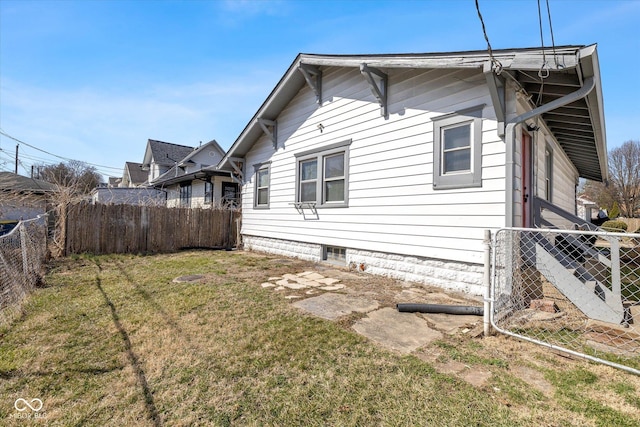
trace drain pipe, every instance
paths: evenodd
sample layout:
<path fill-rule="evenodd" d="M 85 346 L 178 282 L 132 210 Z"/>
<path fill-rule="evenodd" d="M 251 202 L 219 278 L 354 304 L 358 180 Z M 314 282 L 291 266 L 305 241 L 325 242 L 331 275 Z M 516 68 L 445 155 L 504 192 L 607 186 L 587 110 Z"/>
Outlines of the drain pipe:
<path fill-rule="evenodd" d="M 483 307 L 450 305 L 428 304 L 412 303 L 398 303 L 396 306 L 398 312 L 404 312 L 413 313 L 417 312 L 422 313 L 438 313 L 458 315 L 472 315 L 483 316 Z"/>
<path fill-rule="evenodd" d="M 507 172 L 506 187 L 506 227 L 513 227 L 513 205 L 514 201 L 513 186 L 516 164 L 514 159 L 516 139 L 516 126 L 523 123 L 527 120 L 535 118 L 543 114 L 581 99 L 587 96 L 595 87 L 595 81 L 592 76 L 584 80 L 583 86 L 579 89 L 569 94 L 529 111 L 518 116 L 508 122 L 505 133 L 506 155 Z"/>

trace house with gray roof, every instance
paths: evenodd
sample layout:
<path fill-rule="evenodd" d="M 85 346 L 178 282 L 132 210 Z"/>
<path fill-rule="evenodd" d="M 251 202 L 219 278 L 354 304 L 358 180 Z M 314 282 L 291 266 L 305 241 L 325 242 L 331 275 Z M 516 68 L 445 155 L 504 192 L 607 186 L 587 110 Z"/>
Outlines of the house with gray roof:
<path fill-rule="evenodd" d="M 484 231 L 510 227 L 565 226 L 564 222 L 576 223 L 576 184 L 580 178 L 602 181 L 607 179 L 607 150 L 600 71 L 596 45 L 412 54 L 358 55 L 299 54 L 216 167 L 235 170 L 242 187 L 242 241 L 248 249 L 356 267 L 367 272 L 479 294 L 483 293 Z"/>
<path fill-rule="evenodd" d="M 150 139 L 149 138 L 146 148 L 142 165 L 142 170 L 147 172 L 146 184 L 153 184 L 160 176 L 164 174 L 193 152 L 196 148 L 188 146 Z"/>
<path fill-rule="evenodd" d="M 37 179 L 26 177 L 10 172 L 0 172 L 0 220 L 17 220 L 33 218 L 45 213 L 47 209 L 51 194 L 56 190 L 56 186 L 48 182 Z"/>
<path fill-rule="evenodd" d="M 142 167 L 142 163 L 130 162 L 125 162 L 122 179 L 117 186 L 120 187 L 137 187 L 143 185 L 147 181 L 148 177 L 148 173 Z"/>
<path fill-rule="evenodd" d="M 217 165 L 226 152 L 213 140 L 193 150 L 171 167 L 164 173 L 151 181 L 151 185 L 155 188 L 166 192 L 167 207 L 191 207 L 189 208 L 220 206 L 235 206 L 237 202 L 238 185 L 231 177 L 231 172 L 227 170 L 220 170 L 212 169 L 211 165 Z"/>

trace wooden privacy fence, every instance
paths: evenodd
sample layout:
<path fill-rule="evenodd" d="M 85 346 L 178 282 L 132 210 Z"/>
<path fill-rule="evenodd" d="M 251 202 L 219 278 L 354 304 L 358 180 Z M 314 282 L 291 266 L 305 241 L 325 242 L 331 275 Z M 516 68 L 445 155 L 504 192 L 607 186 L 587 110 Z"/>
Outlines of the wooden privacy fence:
<path fill-rule="evenodd" d="M 236 245 L 236 221 L 240 216 L 240 211 L 225 209 L 195 209 L 126 205 L 112 205 L 81 203 L 67 205 L 65 211 L 64 230 L 60 230 L 65 243 L 65 255 L 84 253 L 102 254 L 119 253 L 155 253 L 172 252 L 186 248 L 230 248 Z"/>

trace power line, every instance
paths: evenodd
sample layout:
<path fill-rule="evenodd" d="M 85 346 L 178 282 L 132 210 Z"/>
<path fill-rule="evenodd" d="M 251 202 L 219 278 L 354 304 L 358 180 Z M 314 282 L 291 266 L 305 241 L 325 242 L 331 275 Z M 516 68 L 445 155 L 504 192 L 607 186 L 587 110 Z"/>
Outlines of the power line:
<path fill-rule="evenodd" d="M 0 129 L 0 134 L 21 144 L 23 144 L 31 148 L 44 153 L 62 160 L 69 161 L 74 161 L 83 163 L 91 166 L 109 169 L 116 170 L 120 171 L 123 168 L 120 168 L 109 166 L 95 164 L 65 157 L 54 154 L 45 150 L 41 149 L 23 141 L 8 134 Z"/>
<path fill-rule="evenodd" d="M 486 39 L 489 56 L 493 66 L 494 71 L 498 76 L 502 71 L 503 66 L 500 61 L 494 57 L 493 52 L 486 29 L 485 25 L 480 9 L 478 0 L 475 0 L 475 4 L 478 16 L 480 20 L 485 40 Z"/>
<path fill-rule="evenodd" d="M 553 30 L 551 16 L 550 8 L 549 4 L 549 0 L 546 0 L 546 3 L 548 15 L 549 25 L 551 36 L 552 44 L 552 48 L 554 57 L 554 61 L 557 68 L 557 59 L 555 47 L 555 43 Z"/>

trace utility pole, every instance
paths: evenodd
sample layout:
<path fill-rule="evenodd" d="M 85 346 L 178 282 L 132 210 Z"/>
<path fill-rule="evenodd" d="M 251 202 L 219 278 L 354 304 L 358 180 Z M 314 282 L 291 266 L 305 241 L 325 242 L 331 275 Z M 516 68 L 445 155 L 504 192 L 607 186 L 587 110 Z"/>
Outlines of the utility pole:
<path fill-rule="evenodd" d="M 15 173 L 17 176 L 18 172 L 18 158 L 19 144 L 16 144 L 15 164 Z"/>

